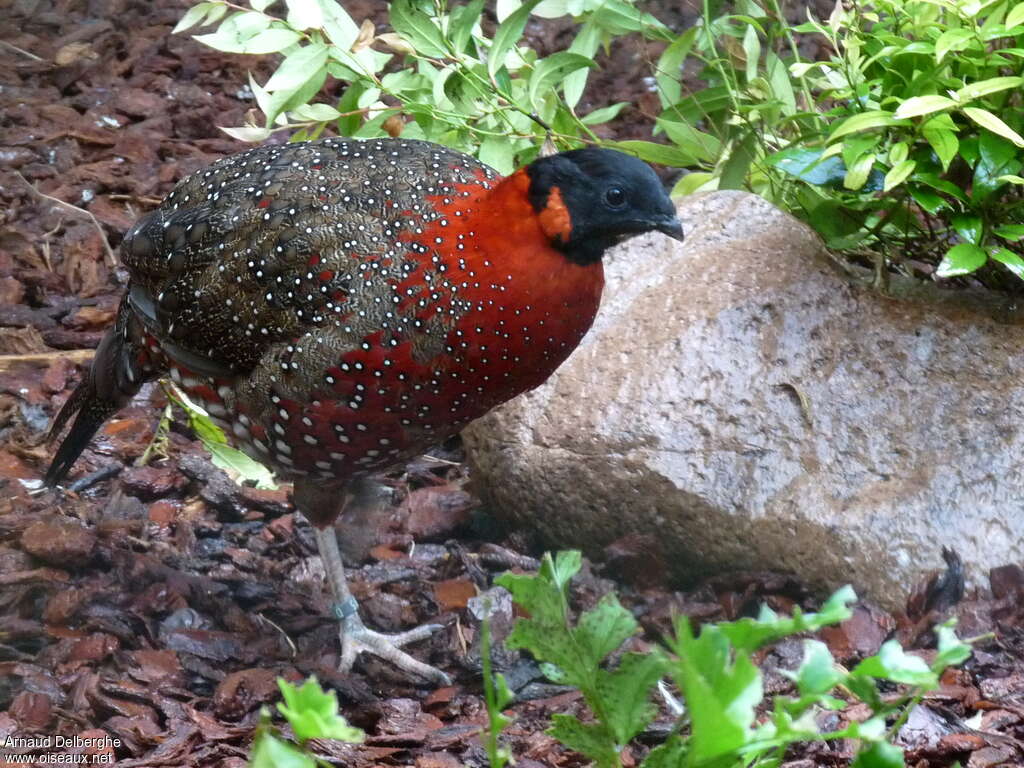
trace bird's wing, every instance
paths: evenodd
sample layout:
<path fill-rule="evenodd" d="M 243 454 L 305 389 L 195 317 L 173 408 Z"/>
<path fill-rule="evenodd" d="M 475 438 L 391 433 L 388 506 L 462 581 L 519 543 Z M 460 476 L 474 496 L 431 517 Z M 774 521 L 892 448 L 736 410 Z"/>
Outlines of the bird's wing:
<path fill-rule="evenodd" d="M 437 207 L 496 176 L 492 170 L 468 157 L 424 142 L 399 140 L 356 141 L 329 139 L 320 141 L 262 147 L 224 159 L 182 181 L 159 208 L 140 220 L 126 235 L 121 254 L 131 273 L 130 304 L 170 358 L 197 373 L 214 377 L 233 377 L 250 371 L 272 352 L 318 329 L 328 351 L 351 348 L 371 334 L 395 326 L 395 307 L 401 300 L 399 285 L 430 256 L 414 237 L 425 221 L 438 218 Z"/>

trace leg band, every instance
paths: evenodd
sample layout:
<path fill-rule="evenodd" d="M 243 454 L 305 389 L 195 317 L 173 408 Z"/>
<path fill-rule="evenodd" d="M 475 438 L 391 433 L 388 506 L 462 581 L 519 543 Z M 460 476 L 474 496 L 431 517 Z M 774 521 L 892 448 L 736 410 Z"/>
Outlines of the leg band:
<path fill-rule="evenodd" d="M 339 620 L 344 620 L 358 612 L 358 602 L 354 597 L 350 597 L 342 602 L 333 604 L 331 610 L 334 616 Z"/>

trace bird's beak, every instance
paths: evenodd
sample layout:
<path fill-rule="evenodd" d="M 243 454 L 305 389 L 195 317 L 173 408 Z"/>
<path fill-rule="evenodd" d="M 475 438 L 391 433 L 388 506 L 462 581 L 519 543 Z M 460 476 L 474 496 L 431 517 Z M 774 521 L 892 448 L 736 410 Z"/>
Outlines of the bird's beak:
<path fill-rule="evenodd" d="M 685 240 L 682 226 L 678 218 L 671 216 L 667 216 L 655 222 L 655 229 L 663 233 L 676 240 L 681 241 Z"/>

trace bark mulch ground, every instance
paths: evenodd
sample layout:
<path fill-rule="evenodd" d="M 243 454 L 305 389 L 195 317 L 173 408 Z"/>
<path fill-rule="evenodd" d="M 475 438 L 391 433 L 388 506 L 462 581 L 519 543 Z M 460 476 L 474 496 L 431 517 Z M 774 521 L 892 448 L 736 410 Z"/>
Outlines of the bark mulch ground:
<path fill-rule="evenodd" d="M 428 691 L 396 679 L 386 666 L 364 659 L 350 676 L 335 673 L 339 647 L 309 526 L 293 513 L 285 492 L 241 488 L 214 467 L 181 419 L 174 420 L 163 448 L 147 466 L 137 466 L 166 402 L 161 389 L 151 386 L 106 428 L 78 466 L 66 493 L 40 489 L 39 477 L 50 455 L 44 440 L 48 420 L 82 375 L 82 368 L 114 314 L 125 276 L 113 256 L 122 232 L 184 176 L 241 147 L 215 127 L 240 124 L 254 102 L 243 84 L 248 67 L 266 76 L 271 64 L 217 53 L 170 33 L 185 4 L 123 0 L 0 0 L 0 621 L 0 745 L 13 733 L 118 738 L 117 766 L 243 766 L 260 706 L 277 701 L 276 677 L 298 681 L 313 673 L 338 693 L 344 714 L 369 734 L 365 745 L 319 744 L 324 759 L 339 765 L 485 766 L 479 731 L 484 721 L 479 657 L 480 599 L 501 571 L 536 569 L 539 552 L 523 534 L 503 532 L 471 494 L 457 440 L 390 476 L 398 501 L 378 519 L 345 526 L 353 588 L 370 624 L 388 632 L 432 620 L 446 627 L 414 652 L 452 674 L 453 687 Z M 840 662 L 853 664 L 894 634 L 926 655 L 932 638 L 926 627 L 951 612 L 959 616 L 962 636 L 993 633 L 915 714 L 901 734 L 911 766 L 1024 764 L 1024 725 L 1024 570 L 1010 566 L 992 572 L 991 588 L 950 607 L 941 588 L 922 586 L 896 615 L 860 602 L 851 621 L 820 634 Z M 677 592 L 644 555 L 642 542 L 624 540 L 587 564 L 572 593 L 575 607 L 586 608 L 614 589 L 644 626 L 637 644 L 655 643 L 679 612 L 702 622 L 747 616 L 764 601 L 780 612 L 817 602 L 795 576 L 735 573 Z M 521 767 L 582 765 L 543 733 L 553 712 L 581 712 L 580 694 L 547 684 L 535 663 L 498 645 L 495 658 L 517 695 L 507 740 Z M 636 44 L 616 44 L 599 89 L 615 102 L 641 87 L 644 61 L 654 54 Z M 801 644 L 783 641 L 762 655 L 769 694 L 789 690 L 781 671 L 799 664 Z M 848 765 L 853 745 L 841 742 L 814 746 L 792 756 L 791 766 Z M 671 720 L 664 712 L 623 763 L 635 764 Z M 493 592 L 499 641 L 513 622 L 512 606 Z M 382 13 L 379 3 L 345 3 L 356 19 Z M 612 129 L 629 138 L 644 119 L 642 110 Z M 835 728 L 867 714 L 850 707 L 833 715 Z M 554 47 L 562 30 L 530 32 Z M 981 711 L 979 728 L 963 722 Z"/>

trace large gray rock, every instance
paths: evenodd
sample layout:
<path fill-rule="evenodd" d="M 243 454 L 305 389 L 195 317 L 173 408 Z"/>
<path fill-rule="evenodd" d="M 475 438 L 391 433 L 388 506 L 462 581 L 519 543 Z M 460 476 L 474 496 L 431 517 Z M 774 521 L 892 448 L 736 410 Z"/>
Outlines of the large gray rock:
<path fill-rule="evenodd" d="M 881 601 L 895 605 L 926 571 L 940 566 L 943 544 L 959 550 L 976 584 L 990 566 L 1023 560 L 1024 456 L 1024 331 L 1017 308 L 996 297 L 924 289 L 898 299 L 882 297 L 834 268 L 811 230 L 751 194 L 724 192 L 688 199 L 679 208 L 688 239 L 682 245 L 656 235 L 632 241 L 608 259 L 605 300 L 595 326 L 577 351 L 548 383 L 473 424 L 465 433 L 480 489 L 496 511 L 543 533 L 551 544 L 595 550 L 629 533 L 653 535 L 680 577 L 738 568 L 791 569 L 808 581 L 830 587 L 849 582 Z"/>

